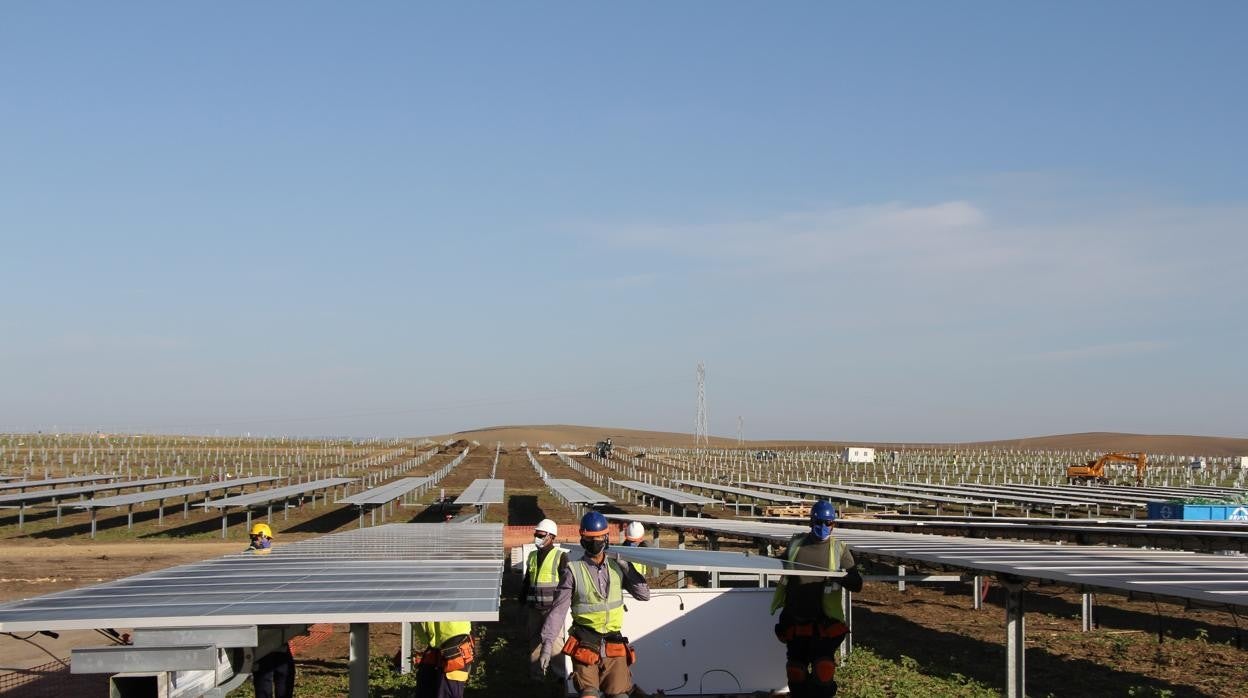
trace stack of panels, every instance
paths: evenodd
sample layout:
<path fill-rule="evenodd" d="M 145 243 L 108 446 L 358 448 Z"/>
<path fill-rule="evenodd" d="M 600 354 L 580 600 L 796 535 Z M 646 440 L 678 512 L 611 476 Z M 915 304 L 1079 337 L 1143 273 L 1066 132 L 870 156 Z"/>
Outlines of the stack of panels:
<path fill-rule="evenodd" d="M 355 482 L 354 478 L 328 478 L 283 487 L 259 491 L 252 493 L 223 498 L 202 503 L 203 507 L 224 509 L 234 507 L 247 507 L 294 498 L 318 490 Z"/>
<path fill-rule="evenodd" d="M 583 504 L 587 505 L 606 504 L 616 502 L 613 498 L 598 492 L 575 480 L 548 478 L 546 483 L 557 495 L 570 504 Z"/>
<path fill-rule="evenodd" d="M 145 491 L 135 493 L 94 499 L 73 503 L 69 506 L 84 509 L 124 506 L 176 497 L 201 494 L 216 490 L 269 482 L 279 478 L 269 476 L 257 476 L 226 481 L 213 482 L 204 484 Z"/>
<path fill-rule="evenodd" d="M 374 488 L 343 499 L 338 500 L 338 504 L 351 504 L 360 506 L 385 504 L 401 497 L 421 487 L 430 481 L 430 477 L 406 477 Z"/>
<path fill-rule="evenodd" d="M 502 570 L 502 527 L 498 524 L 438 524 L 393 524 L 335 534 L 272 549 L 266 554 L 237 554 L 0 606 L 0 631 L 151 627 L 444 621 L 451 620 L 497 621 Z"/>
<path fill-rule="evenodd" d="M 479 506 L 489 504 L 500 504 L 504 502 L 504 479 L 475 479 L 455 501 L 455 505 L 472 505 Z"/>

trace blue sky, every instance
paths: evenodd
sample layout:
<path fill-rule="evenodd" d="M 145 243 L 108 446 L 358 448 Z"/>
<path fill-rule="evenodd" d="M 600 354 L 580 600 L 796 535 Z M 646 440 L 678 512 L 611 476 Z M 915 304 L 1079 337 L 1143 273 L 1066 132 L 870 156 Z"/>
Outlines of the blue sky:
<path fill-rule="evenodd" d="M 691 431 L 695 414 L 695 363 L 705 360 L 711 432 L 731 436 L 743 416 L 747 438 L 956 441 L 1084 431 L 1246 435 L 1248 155 L 1244 3 L 708 3 L 292 3 L 23 3 L 0 10 L 0 429 L 88 429 L 277 434 L 422 434 L 501 424 L 568 423 Z"/>

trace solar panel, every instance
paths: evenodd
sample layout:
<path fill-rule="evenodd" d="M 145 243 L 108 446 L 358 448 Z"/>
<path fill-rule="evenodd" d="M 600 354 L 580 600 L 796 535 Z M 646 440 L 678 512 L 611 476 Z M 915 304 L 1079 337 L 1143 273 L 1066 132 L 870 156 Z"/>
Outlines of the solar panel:
<path fill-rule="evenodd" d="M 15 477 L 0 477 L 0 491 L 9 490 L 22 490 L 34 487 L 42 487 L 91 482 L 111 481 L 119 479 L 119 475 L 111 475 L 94 474 L 88 475 L 57 478 L 28 480 Z"/>
<path fill-rule="evenodd" d="M 453 503 L 460 505 L 474 505 L 479 506 L 489 504 L 500 504 L 504 502 L 504 479 L 475 479 Z"/>
<path fill-rule="evenodd" d="M 185 482 L 196 478 L 187 476 L 168 476 L 164 477 L 135 480 L 119 480 L 108 483 L 68 488 L 41 490 L 9 494 L 0 496 L 0 506 L 26 504 L 43 501 L 60 500 L 70 497 L 86 495 L 101 491 L 107 491 Z"/>
<path fill-rule="evenodd" d="M 670 570 L 733 573 L 761 574 L 785 576 L 841 577 L 844 573 L 830 574 L 827 569 L 807 565 L 772 557 L 745 552 L 725 552 L 664 548 L 614 546 L 609 549 L 610 554 L 616 557 L 645 564 L 653 568 Z"/>
<path fill-rule="evenodd" d="M 998 574 L 1124 592 L 1150 594 L 1212 603 L 1248 607 L 1248 558 L 1175 551 L 1052 544 L 903 533 L 867 531 L 837 528 L 834 535 L 849 545 L 854 553 L 879 559 Z M 805 526 L 736 521 L 636 515 L 606 515 L 611 519 L 630 520 L 677 529 L 713 531 L 753 539 L 787 541 L 794 533 L 810 530 Z"/>
<path fill-rule="evenodd" d="M 870 505 L 898 506 L 915 505 L 916 501 L 903 499 L 878 497 L 845 491 L 829 489 L 825 487 L 819 488 L 760 482 L 745 482 L 741 484 L 753 487 L 759 487 L 788 492 L 795 492 L 829 499 L 831 501 L 851 502 Z"/>
<path fill-rule="evenodd" d="M 500 524 L 438 524 L 391 524 L 330 535 L 275 548 L 266 554 L 238 553 L 203 562 L 179 566 L 98 585 L 0 605 L 0 631 L 82 629 L 112 627 L 204 627 L 228 625 L 271 625 L 329 623 L 414 622 L 456 620 L 497 621 L 502 571 L 502 528 Z"/>
<path fill-rule="evenodd" d="M 350 504 L 360 506 L 386 504 L 424 486 L 432 480 L 428 477 L 409 477 L 396 480 L 346 498 L 339 499 L 338 504 Z"/>
<path fill-rule="evenodd" d="M 252 477 L 185 486 L 159 489 L 69 503 L 65 506 L 85 509 L 123 506 L 183 496 L 194 495 L 227 488 L 239 487 L 273 481 L 279 479 L 271 476 L 257 476 Z"/>
<path fill-rule="evenodd" d="M 566 502 L 570 504 L 606 504 L 616 502 L 613 498 L 598 492 L 581 483 L 571 479 L 563 479 L 547 478 L 546 483 L 551 490 Z"/>
<path fill-rule="evenodd" d="M 297 497 L 310 492 L 355 482 L 354 478 L 326 478 L 282 487 L 263 490 L 251 493 L 222 498 L 205 502 L 200 505 L 208 508 L 227 509 L 237 507 L 248 507 Z"/>
<path fill-rule="evenodd" d="M 792 496 L 726 485 L 705 482 L 694 480 L 674 480 L 675 484 L 697 489 L 702 489 L 753 498 L 757 500 L 791 504 L 802 504 L 811 500 Z"/>
<path fill-rule="evenodd" d="M 680 505 L 698 505 L 719 504 L 719 500 L 674 489 L 631 480 L 616 480 L 615 484 L 634 491 Z"/>

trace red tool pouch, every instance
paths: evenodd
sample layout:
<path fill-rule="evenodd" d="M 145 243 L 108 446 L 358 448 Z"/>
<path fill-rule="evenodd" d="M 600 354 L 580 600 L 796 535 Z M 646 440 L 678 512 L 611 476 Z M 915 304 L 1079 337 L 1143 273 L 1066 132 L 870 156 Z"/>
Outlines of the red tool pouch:
<path fill-rule="evenodd" d="M 454 671 L 463 671 L 475 659 L 475 645 L 471 635 L 464 634 L 452 637 L 445 641 L 439 650 L 443 660 L 443 671 L 448 673 Z"/>

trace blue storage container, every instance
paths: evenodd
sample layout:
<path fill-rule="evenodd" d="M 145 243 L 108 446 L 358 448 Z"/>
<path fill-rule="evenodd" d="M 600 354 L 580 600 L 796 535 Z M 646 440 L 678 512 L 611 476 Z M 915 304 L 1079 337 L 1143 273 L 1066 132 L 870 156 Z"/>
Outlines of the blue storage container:
<path fill-rule="evenodd" d="M 1248 521 L 1248 505 L 1238 504 L 1187 504 L 1175 502 L 1148 502 L 1148 518 L 1166 520 L 1211 520 Z"/>

